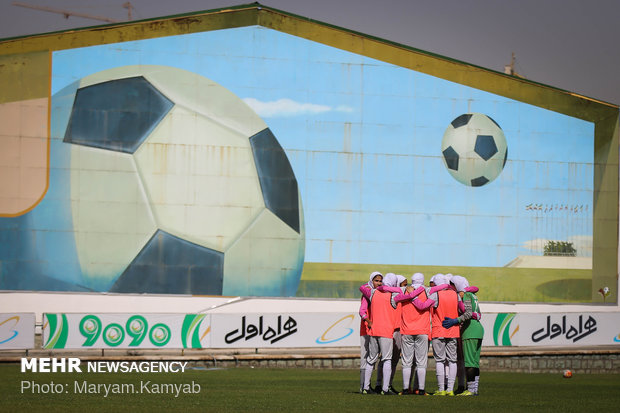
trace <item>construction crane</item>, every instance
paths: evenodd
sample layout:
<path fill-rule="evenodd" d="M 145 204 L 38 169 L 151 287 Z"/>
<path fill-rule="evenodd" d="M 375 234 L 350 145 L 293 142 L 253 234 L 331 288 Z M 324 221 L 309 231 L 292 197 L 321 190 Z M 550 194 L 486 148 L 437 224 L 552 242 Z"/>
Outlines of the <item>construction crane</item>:
<path fill-rule="evenodd" d="M 44 6 L 35 5 L 19 2 L 13 2 L 12 5 L 15 6 L 27 8 L 42 11 L 54 13 L 61 14 L 67 19 L 72 16 L 101 21 L 112 23 L 117 23 L 121 21 L 101 16 L 97 16 L 83 13 L 79 13 L 71 11 L 59 9 L 52 8 Z M 132 11 L 134 8 L 129 1 L 123 4 L 123 8 L 126 8 L 128 11 L 128 20 L 132 20 Z"/>
<path fill-rule="evenodd" d="M 128 20 L 131 21 L 132 19 L 132 9 L 136 10 L 135 9 L 129 1 L 123 4 L 123 8 L 126 8 L 128 11 Z"/>
<path fill-rule="evenodd" d="M 515 53 L 513 52 L 511 57 L 511 61 L 510 64 L 504 66 L 504 73 L 510 75 L 517 77 L 524 78 L 526 77 L 516 72 L 515 68 L 515 64 L 516 60 L 515 57 Z"/>

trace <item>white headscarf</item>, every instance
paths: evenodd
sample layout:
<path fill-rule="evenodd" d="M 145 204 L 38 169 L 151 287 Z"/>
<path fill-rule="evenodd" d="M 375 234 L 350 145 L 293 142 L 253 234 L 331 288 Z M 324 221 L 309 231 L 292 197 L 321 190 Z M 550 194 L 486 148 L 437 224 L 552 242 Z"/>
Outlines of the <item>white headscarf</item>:
<path fill-rule="evenodd" d="M 437 286 L 446 283 L 444 274 L 440 273 L 438 273 L 431 277 L 430 282 L 435 282 L 433 283 Z"/>
<path fill-rule="evenodd" d="M 449 273 L 444 275 L 445 279 L 445 283 L 450 283 L 451 280 L 453 276 L 453 274 Z"/>
<path fill-rule="evenodd" d="M 383 284 L 389 287 L 396 287 L 397 285 L 397 278 L 395 274 L 393 273 L 386 273 L 383 279 Z"/>
<path fill-rule="evenodd" d="M 452 277 L 451 282 L 456 288 L 458 292 L 465 291 L 466 288 L 470 286 L 466 278 L 458 275 L 456 275 Z"/>
<path fill-rule="evenodd" d="M 369 288 L 374 288 L 373 283 L 373 279 L 378 275 L 383 275 L 379 272 L 375 271 L 370 274 L 368 285 L 371 287 Z"/>
<path fill-rule="evenodd" d="M 401 275 L 397 274 L 396 276 L 397 278 L 397 282 L 396 286 L 399 287 L 400 287 L 403 281 L 406 281 L 406 277 L 405 277 Z"/>
<path fill-rule="evenodd" d="M 411 283 L 414 288 L 416 289 L 423 285 L 424 281 L 424 275 L 421 273 L 414 273 L 411 279 Z"/>

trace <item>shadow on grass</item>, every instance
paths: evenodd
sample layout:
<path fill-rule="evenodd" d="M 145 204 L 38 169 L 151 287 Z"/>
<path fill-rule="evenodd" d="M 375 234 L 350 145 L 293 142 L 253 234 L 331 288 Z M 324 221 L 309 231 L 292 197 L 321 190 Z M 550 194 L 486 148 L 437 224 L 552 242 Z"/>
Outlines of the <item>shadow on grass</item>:
<path fill-rule="evenodd" d="M 360 281 L 348 281 L 340 280 L 336 281 L 326 280 L 301 280 L 296 295 L 298 297 L 318 297 L 323 298 L 327 297 L 332 298 L 359 298 L 361 295 L 358 287 L 364 283 Z"/>
<path fill-rule="evenodd" d="M 592 281 L 588 279 L 567 279 L 563 280 L 555 280 L 544 283 L 537 286 L 536 290 L 542 294 L 549 297 L 559 299 L 564 299 L 574 301 L 590 302 L 592 300 L 591 295 L 591 289 Z"/>

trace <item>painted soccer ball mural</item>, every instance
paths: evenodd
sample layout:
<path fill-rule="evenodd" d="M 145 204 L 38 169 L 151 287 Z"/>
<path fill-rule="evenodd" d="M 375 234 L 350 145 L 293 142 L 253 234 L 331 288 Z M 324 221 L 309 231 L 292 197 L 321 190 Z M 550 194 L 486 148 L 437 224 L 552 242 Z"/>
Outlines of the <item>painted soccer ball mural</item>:
<path fill-rule="evenodd" d="M 508 152 L 507 143 L 503 132 L 499 125 L 491 118 L 486 115 L 478 113 L 470 113 L 461 115 L 452 121 L 444 133 L 441 148 L 444 164 L 452 176 L 462 184 L 474 187 L 478 187 L 488 184 L 498 177 L 505 165 Z"/>
<path fill-rule="evenodd" d="M 70 177 L 71 211 L 77 257 L 84 278 L 100 285 L 108 285 L 111 292 L 291 296 L 296 293 L 304 261 L 304 219 L 297 182 L 286 154 L 269 128 L 241 99 L 219 84 L 191 72 L 163 66 L 126 66 L 97 73 L 80 80 L 76 87 L 64 89 L 56 94 L 54 110 L 65 114 L 66 122 L 56 122 L 64 144 L 70 145 Z"/>

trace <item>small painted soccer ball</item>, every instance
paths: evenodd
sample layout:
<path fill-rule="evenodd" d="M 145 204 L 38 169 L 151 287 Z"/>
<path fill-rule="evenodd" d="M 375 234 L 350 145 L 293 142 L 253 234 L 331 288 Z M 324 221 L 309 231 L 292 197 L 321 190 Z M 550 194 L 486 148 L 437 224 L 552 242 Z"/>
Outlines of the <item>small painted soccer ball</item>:
<path fill-rule="evenodd" d="M 479 113 L 467 113 L 459 116 L 453 120 L 444 133 L 441 147 L 444 164 L 452 176 L 461 183 L 468 186 L 478 187 L 488 184 L 497 178 L 502 171 L 507 161 L 507 142 L 501 127 L 489 116 Z"/>
<path fill-rule="evenodd" d="M 563 377 L 566 378 L 571 378 L 573 374 L 571 370 L 567 369 L 563 371 Z"/>

